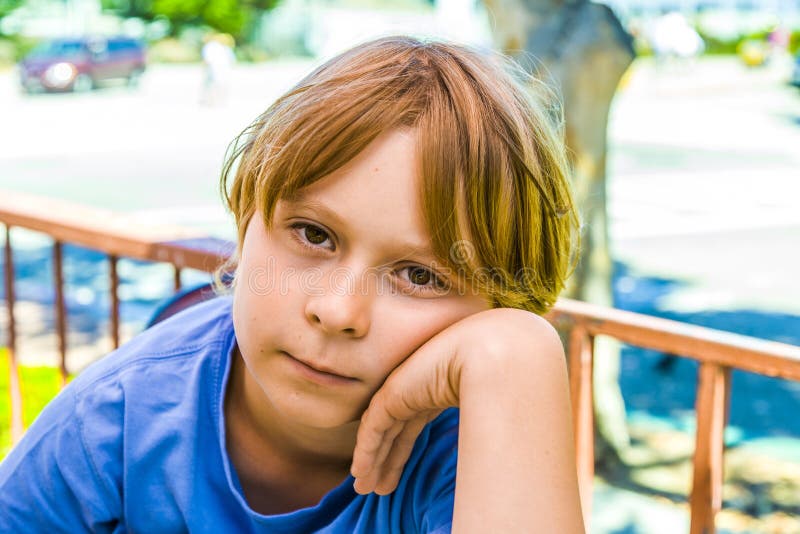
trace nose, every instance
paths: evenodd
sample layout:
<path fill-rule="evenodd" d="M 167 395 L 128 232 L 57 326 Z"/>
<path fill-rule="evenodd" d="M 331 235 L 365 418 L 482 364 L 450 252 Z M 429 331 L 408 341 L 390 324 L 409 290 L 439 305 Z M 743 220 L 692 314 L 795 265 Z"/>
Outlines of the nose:
<path fill-rule="evenodd" d="M 371 321 L 371 296 L 363 293 L 362 288 L 354 287 L 347 288 L 337 287 L 328 287 L 324 290 L 309 296 L 305 308 L 305 314 L 308 321 L 328 334 L 333 335 L 341 335 L 356 338 L 365 336 L 369 330 Z"/>

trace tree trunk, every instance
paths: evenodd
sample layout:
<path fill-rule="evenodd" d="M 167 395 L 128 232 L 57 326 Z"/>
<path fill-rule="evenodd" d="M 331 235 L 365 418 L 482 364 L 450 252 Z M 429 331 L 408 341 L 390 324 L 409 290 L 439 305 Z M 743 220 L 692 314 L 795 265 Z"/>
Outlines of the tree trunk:
<path fill-rule="evenodd" d="M 564 296 L 613 307 L 612 276 L 613 266 L 609 250 L 606 202 L 606 135 L 609 109 L 619 81 L 635 56 L 631 38 L 607 6 L 583 0 L 484 0 L 494 24 L 493 33 L 496 46 L 514 57 L 538 77 L 547 80 L 562 95 L 566 125 L 566 140 L 573 168 L 573 187 L 582 222 L 580 261 Z M 609 338 L 598 337 L 595 342 L 594 400 L 596 419 L 598 461 L 614 464 L 623 457 L 629 444 L 624 405 L 618 383 L 620 356 L 620 344 Z"/>

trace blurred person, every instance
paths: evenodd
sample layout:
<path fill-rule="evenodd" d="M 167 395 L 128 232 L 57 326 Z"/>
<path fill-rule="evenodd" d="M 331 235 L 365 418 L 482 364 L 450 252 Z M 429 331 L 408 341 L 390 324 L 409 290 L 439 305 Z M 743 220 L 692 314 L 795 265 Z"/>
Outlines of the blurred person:
<path fill-rule="evenodd" d="M 657 59 L 662 60 L 670 58 L 689 59 L 695 58 L 704 52 L 705 45 L 700 35 L 689 23 L 684 15 L 678 12 L 668 12 L 659 17 L 650 25 L 649 38 L 651 47 Z"/>
<path fill-rule="evenodd" d="M 44 410 L 0 466 L 0 532 L 315 532 L 338 533 L 552 532 L 584 533 L 576 473 L 566 361 L 557 332 L 541 315 L 553 305 L 573 267 L 580 222 L 572 199 L 561 119 L 548 91 L 508 59 L 462 46 L 398 36 L 366 42 L 318 67 L 255 119 L 232 144 L 220 185 L 239 231 L 232 290 L 165 319 L 80 373 Z"/>
<path fill-rule="evenodd" d="M 232 67 L 236 60 L 233 50 L 235 42 L 232 36 L 228 34 L 209 34 L 204 39 L 204 44 L 202 48 L 202 57 L 205 75 L 200 103 L 204 105 L 214 105 L 224 103 L 228 94 Z"/>
<path fill-rule="evenodd" d="M 776 63 L 781 68 L 791 68 L 792 58 L 790 50 L 791 36 L 791 32 L 789 28 L 781 23 L 777 23 L 768 34 L 769 54 L 770 61 Z"/>

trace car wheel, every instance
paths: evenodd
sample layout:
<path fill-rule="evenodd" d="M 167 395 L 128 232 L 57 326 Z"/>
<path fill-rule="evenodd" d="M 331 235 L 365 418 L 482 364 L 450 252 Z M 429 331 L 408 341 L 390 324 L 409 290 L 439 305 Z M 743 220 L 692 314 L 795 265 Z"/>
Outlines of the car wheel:
<path fill-rule="evenodd" d="M 94 86 L 94 83 L 92 79 L 89 75 L 84 73 L 78 74 L 73 82 L 72 88 L 73 92 L 87 92 L 92 90 Z"/>
<path fill-rule="evenodd" d="M 143 72 L 143 69 L 136 69 L 130 73 L 127 79 L 127 83 L 128 87 L 135 88 L 139 86 Z"/>
<path fill-rule="evenodd" d="M 31 95 L 43 92 L 43 89 L 33 84 L 28 84 L 24 83 L 20 85 L 24 94 Z"/>

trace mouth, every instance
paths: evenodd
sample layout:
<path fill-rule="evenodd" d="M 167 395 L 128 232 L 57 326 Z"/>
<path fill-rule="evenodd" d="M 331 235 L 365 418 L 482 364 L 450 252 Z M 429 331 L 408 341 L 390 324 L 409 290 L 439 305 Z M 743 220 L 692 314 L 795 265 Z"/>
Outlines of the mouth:
<path fill-rule="evenodd" d="M 284 355 L 294 364 L 295 368 L 307 378 L 315 382 L 322 383 L 327 385 L 331 384 L 335 385 L 350 384 L 358 381 L 358 379 L 352 377 L 339 374 L 328 368 L 317 365 L 313 365 L 297 358 L 285 351 L 279 351 Z"/>

